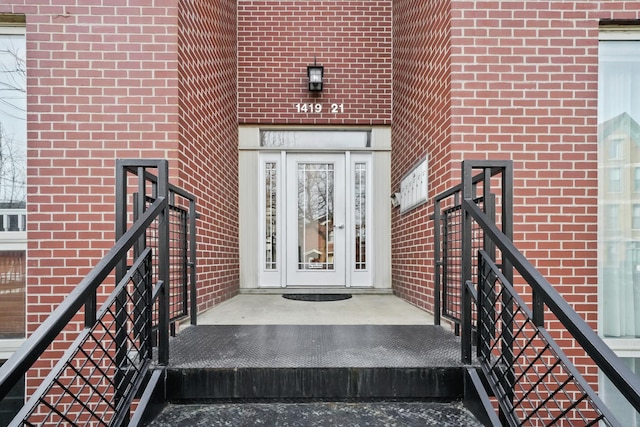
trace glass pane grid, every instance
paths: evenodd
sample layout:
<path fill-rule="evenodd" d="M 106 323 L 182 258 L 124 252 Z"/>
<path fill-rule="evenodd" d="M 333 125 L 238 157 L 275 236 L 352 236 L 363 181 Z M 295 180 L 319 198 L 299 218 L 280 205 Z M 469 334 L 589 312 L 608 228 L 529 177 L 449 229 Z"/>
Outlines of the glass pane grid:
<path fill-rule="evenodd" d="M 27 220 L 26 198 L 27 190 L 27 125 L 26 38 L 24 34 L 9 34 L 5 31 L 0 36 L 0 218 L 0 339 L 25 338 L 25 310 L 26 300 L 25 295 L 26 279 L 25 275 L 27 238 L 26 234 Z"/>
<path fill-rule="evenodd" d="M 260 138 L 260 144 L 262 147 L 277 148 L 325 148 L 348 149 L 366 148 L 370 146 L 370 131 L 324 131 L 300 130 L 296 131 L 274 130 L 261 131 Z"/>
<path fill-rule="evenodd" d="M 640 41 L 617 39 L 616 33 L 603 31 L 607 39 L 599 42 L 598 55 L 598 206 L 598 271 L 599 300 L 598 305 L 599 333 L 612 342 L 620 342 L 613 345 L 617 351 L 636 351 L 640 335 L 640 301 L 637 297 L 640 291 L 640 261 L 635 253 L 640 242 L 640 215 L 636 207 L 640 200 L 640 152 L 637 147 L 640 140 L 640 61 Z M 606 403 L 613 408 L 623 425 L 640 426 L 640 416 L 603 375 L 600 384 Z"/>

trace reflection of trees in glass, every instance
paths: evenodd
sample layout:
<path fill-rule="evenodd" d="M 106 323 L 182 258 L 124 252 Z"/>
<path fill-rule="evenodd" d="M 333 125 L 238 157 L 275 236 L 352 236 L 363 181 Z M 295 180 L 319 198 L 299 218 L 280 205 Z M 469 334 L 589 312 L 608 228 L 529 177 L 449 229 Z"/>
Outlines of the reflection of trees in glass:
<path fill-rule="evenodd" d="M 266 177 L 265 182 L 266 186 L 265 193 L 265 198 L 266 204 L 265 208 L 266 216 L 265 230 L 266 234 L 265 238 L 266 250 L 266 269 L 271 270 L 276 269 L 277 255 L 276 227 L 277 221 L 277 216 L 276 181 L 277 177 L 276 172 L 276 163 L 270 162 L 266 164 L 265 173 Z"/>
<path fill-rule="evenodd" d="M 355 166 L 355 198 L 354 202 L 355 216 L 355 270 L 366 269 L 366 181 L 366 163 L 357 163 Z"/>
<path fill-rule="evenodd" d="M 267 131 L 261 132 L 261 146 L 266 147 L 292 147 L 296 146 L 296 139 L 297 132 Z"/>
<path fill-rule="evenodd" d="M 0 203 L 3 208 L 15 208 L 24 207 L 26 196 L 26 152 L 25 148 L 26 130 L 26 67 L 24 43 L 24 35 L 0 35 Z"/>
<path fill-rule="evenodd" d="M 333 164 L 320 164 L 300 163 L 298 170 L 298 237 L 300 250 L 299 257 L 300 262 L 310 253 L 314 253 L 313 262 L 327 262 L 330 250 L 329 245 L 333 228 L 334 194 L 334 177 Z"/>

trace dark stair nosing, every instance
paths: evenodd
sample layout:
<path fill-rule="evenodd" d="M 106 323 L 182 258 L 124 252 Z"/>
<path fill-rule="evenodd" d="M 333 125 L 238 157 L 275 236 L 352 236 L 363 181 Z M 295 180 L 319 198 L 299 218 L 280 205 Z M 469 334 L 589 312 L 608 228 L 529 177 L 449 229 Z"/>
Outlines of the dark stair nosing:
<path fill-rule="evenodd" d="M 209 368 L 169 369 L 167 373 L 168 401 L 248 399 L 435 399 L 460 400 L 464 395 L 464 367 L 423 367 L 409 368 L 405 367 L 373 368 L 335 367 L 336 368 Z"/>

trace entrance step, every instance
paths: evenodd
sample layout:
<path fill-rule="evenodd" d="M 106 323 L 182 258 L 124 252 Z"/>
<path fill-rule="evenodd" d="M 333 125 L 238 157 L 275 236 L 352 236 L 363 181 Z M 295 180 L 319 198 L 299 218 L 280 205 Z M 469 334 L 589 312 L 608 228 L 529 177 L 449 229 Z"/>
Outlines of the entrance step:
<path fill-rule="evenodd" d="M 373 427 L 402 426 L 435 426 L 440 427 L 481 426 L 480 422 L 458 402 L 306 402 L 302 403 L 233 403 L 168 405 L 159 416 L 148 425 L 157 427 L 164 426 L 275 426 L 281 427 L 300 426 L 369 426 Z"/>
<path fill-rule="evenodd" d="M 228 425 L 269 426 L 349 426 L 358 425 L 381 426 L 476 426 L 483 425 L 463 405 L 468 367 L 460 363 L 460 340 L 453 333 L 439 326 L 429 325 L 200 325 L 188 327 L 171 339 L 170 363 L 166 368 L 166 381 L 161 393 L 168 403 L 149 426 L 197 425 L 218 426 Z"/>
<path fill-rule="evenodd" d="M 203 325 L 186 328 L 171 341 L 171 357 L 167 372 L 168 401 L 235 399 L 422 399 L 426 398 L 453 400 L 463 399 L 465 366 L 460 363 L 460 340 L 450 332 L 438 326 L 428 325 Z"/>

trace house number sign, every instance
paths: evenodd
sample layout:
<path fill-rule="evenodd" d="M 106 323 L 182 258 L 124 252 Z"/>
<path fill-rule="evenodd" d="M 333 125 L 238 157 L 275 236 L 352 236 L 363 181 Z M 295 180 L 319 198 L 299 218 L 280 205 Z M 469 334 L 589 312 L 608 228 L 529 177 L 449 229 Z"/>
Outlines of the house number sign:
<path fill-rule="evenodd" d="M 293 106 L 296 108 L 297 113 L 311 113 L 318 114 L 323 112 L 323 104 L 317 103 L 298 103 Z M 340 113 L 344 113 L 344 108 L 343 104 L 332 103 L 329 107 L 330 113 L 336 114 Z"/>

